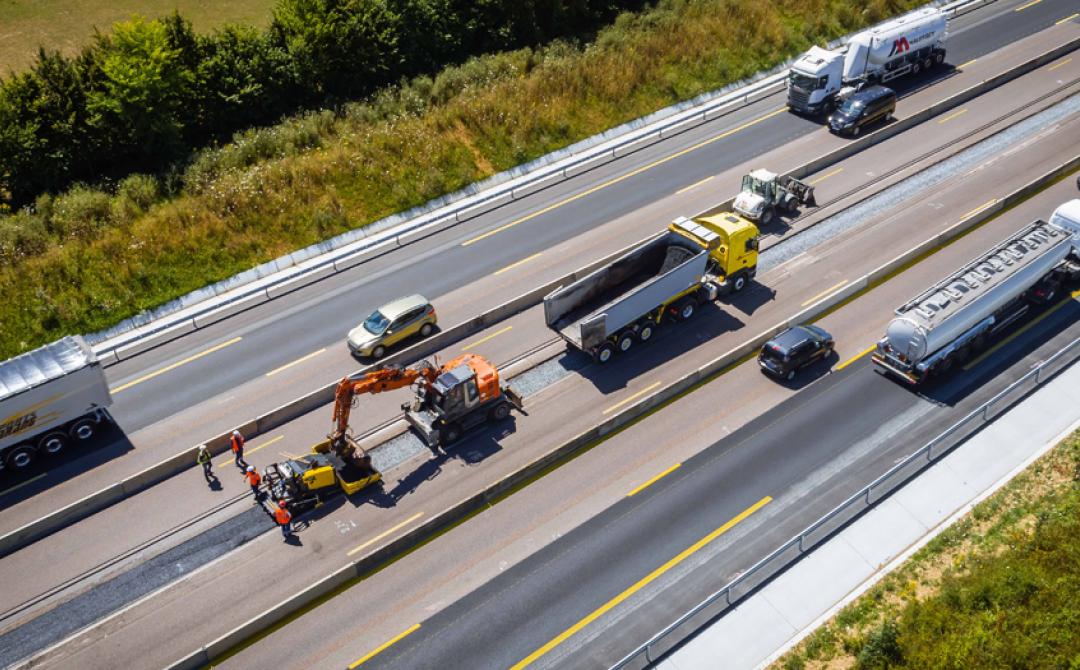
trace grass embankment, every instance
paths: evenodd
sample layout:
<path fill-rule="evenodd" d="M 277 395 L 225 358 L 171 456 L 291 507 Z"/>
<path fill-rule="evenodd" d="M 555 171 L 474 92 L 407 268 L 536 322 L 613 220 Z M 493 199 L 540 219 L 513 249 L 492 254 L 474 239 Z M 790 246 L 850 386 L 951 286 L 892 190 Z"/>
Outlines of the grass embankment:
<path fill-rule="evenodd" d="M 7 76 L 8 71 L 21 71 L 33 63 L 40 46 L 72 57 L 93 38 L 95 29 L 105 32 L 112 24 L 135 15 L 148 16 L 165 16 L 178 11 L 192 22 L 197 31 L 207 31 L 229 24 L 249 25 L 259 28 L 269 24 L 273 0 L 232 0 L 228 2 L 210 2 L 206 0 L 111 0 L 107 2 L 88 2 L 84 0 L 0 0 L 0 75 Z"/>
<path fill-rule="evenodd" d="M 788 670 L 910 668 L 915 669 L 1080 668 L 1080 434 L 1079 430 L 937 537 L 773 665 L 772 670 Z"/>
<path fill-rule="evenodd" d="M 364 102 L 348 105 L 337 112 L 311 113 L 270 128 L 243 133 L 229 146 L 203 152 L 185 171 L 166 183 L 141 175 L 125 179 L 111 193 L 80 187 L 60 197 L 40 197 L 33 212 L 16 213 L 0 222 L 0 280 L 5 299 L 0 305 L 0 357 L 9 356 L 67 333 L 94 331 L 173 298 L 293 250 L 413 206 L 616 125 L 747 76 L 819 43 L 918 5 L 918 0 L 662 0 L 656 8 L 622 16 L 585 47 L 560 43 L 475 59 L 432 78 L 422 77 Z"/>

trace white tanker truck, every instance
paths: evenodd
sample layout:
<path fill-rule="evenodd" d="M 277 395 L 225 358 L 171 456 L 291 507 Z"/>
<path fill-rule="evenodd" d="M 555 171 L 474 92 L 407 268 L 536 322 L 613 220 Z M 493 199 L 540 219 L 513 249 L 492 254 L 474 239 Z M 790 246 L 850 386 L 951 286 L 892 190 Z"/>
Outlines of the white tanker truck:
<path fill-rule="evenodd" d="M 864 84 L 884 83 L 906 74 L 914 74 L 944 62 L 946 53 L 947 23 L 945 14 L 936 8 L 927 8 L 902 16 L 857 34 L 850 40 L 845 51 L 839 50 L 832 51 L 814 46 L 791 66 L 787 84 L 789 109 L 812 116 L 825 113 Z"/>
<path fill-rule="evenodd" d="M 896 310 L 896 317 L 888 324 L 885 337 L 878 341 L 872 360 L 886 371 L 913 385 L 945 372 L 986 347 L 995 335 L 1024 316 L 1034 303 L 1050 301 L 1059 285 L 1080 278 L 1080 199 L 1074 199 L 1057 208 L 1048 222 L 1040 220 L 1033 222 Z"/>

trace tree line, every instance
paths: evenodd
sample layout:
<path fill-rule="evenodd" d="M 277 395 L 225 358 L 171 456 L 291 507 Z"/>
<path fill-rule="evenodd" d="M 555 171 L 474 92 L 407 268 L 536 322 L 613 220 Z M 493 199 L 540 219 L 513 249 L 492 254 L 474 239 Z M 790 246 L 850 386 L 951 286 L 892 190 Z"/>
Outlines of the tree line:
<path fill-rule="evenodd" d="M 242 26 L 228 26 L 211 34 L 195 34 L 190 22 L 178 14 L 156 20 L 133 19 L 116 24 L 109 33 L 100 33 L 74 58 L 41 49 L 32 68 L 0 79 L 0 209 L 26 206 L 43 192 L 59 192 L 74 183 L 115 180 L 133 172 L 160 173 L 191 155 L 194 149 L 228 139 L 236 130 L 267 124 L 298 110 L 332 106 L 367 95 L 381 87 L 420 74 L 431 73 L 474 55 L 538 44 L 559 37 L 587 35 L 625 10 L 640 9 L 645 0 L 277 0 L 269 27 L 262 31 Z"/>

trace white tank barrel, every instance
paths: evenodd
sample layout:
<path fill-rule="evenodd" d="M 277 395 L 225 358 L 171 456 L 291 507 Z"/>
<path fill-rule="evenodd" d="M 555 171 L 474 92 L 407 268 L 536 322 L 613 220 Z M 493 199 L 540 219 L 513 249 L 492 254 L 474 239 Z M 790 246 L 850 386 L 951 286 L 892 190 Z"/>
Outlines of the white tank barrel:
<path fill-rule="evenodd" d="M 943 43 L 946 38 L 947 21 L 945 14 L 936 8 L 927 8 L 903 16 L 857 34 L 850 40 L 844 63 L 844 80 L 857 79 L 865 73 L 882 67 L 891 61 L 901 59 L 912 52 Z"/>

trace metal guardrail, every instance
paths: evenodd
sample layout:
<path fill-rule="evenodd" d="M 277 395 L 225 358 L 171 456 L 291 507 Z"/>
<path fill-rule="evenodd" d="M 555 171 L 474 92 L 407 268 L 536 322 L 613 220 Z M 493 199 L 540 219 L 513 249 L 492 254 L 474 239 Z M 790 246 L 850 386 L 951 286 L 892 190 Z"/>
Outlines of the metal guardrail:
<path fill-rule="evenodd" d="M 1080 338 L 1077 338 L 1046 360 L 984 403 L 819 519 L 679 618 L 611 667 L 611 670 L 642 669 L 650 667 L 678 645 L 695 634 L 704 626 L 829 537 L 833 533 L 874 505 L 946 453 L 1080 357 Z"/>

